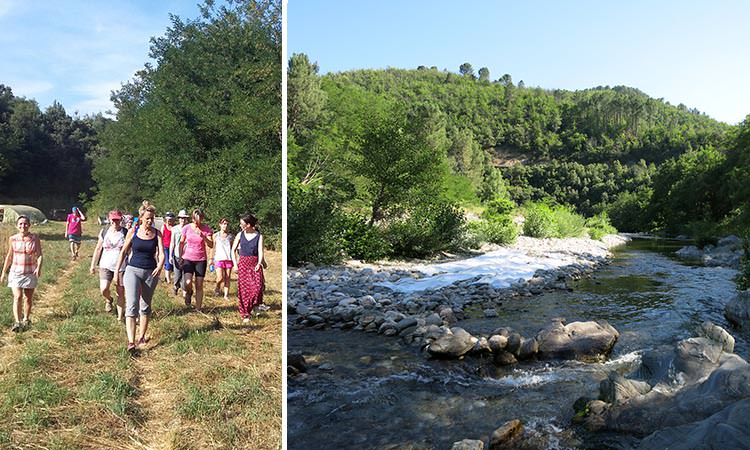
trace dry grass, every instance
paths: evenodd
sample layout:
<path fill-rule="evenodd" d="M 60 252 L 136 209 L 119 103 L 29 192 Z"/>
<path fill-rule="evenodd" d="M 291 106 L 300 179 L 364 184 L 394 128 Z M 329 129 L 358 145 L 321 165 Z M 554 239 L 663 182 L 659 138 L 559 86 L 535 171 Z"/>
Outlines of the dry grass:
<path fill-rule="evenodd" d="M 190 313 L 162 284 L 154 299 L 154 314 L 150 329 L 151 343 L 138 357 L 131 358 L 124 349 L 124 327 L 111 315 L 104 313 L 97 277 L 87 272 L 93 243 L 84 241 L 83 260 L 72 264 L 66 271 L 56 270 L 39 297 L 39 305 L 32 330 L 18 335 L 3 330 L 5 344 L 0 349 L 0 391 L 6 394 L 0 402 L 0 448 L 99 449 L 279 449 L 281 444 L 281 258 L 279 253 L 270 253 L 266 302 L 274 309 L 248 327 L 241 326 L 235 302 L 229 304 L 218 298 L 206 297 L 206 314 Z M 66 241 L 44 242 L 45 255 L 51 267 L 68 265 Z M 210 279 L 206 291 L 213 291 L 214 282 Z"/>

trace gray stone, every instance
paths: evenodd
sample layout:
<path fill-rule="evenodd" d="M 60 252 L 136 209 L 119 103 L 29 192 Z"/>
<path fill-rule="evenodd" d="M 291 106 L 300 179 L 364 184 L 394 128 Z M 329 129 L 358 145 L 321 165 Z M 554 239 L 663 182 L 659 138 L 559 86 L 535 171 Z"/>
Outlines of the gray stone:
<path fill-rule="evenodd" d="M 728 353 L 733 353 L 735 342 L 734 337 L 721 327 L 709 321 L 705 321 L 699 328 L 698 333 L 700 336 L 704 336 L 722 345 L 722 350 Z"/>
<path fill-rule="evenodd" d="M 620 334 L 605 321 L 575 322 L 566 325 L 562 319 L 558 319 L 537 334 L 536 339 L 539 344 L 539 356 L 544 358 L 575 359 L 585 361 L 601 361 L 610 353 Z"/>
<path fill-rule="evenodd" d="M 492 352 L 496 352 L 503 351 L 507 345 L 508 339 L 506 336 L 498 335 L 492 335 L 488 340 L 488 343 Z"/>
<path fill-rule="evenodd" d="M 443 335 L 427 346 L 427 351 L 431 356 L 441 358 L 457 358 L 464 355 L 472 349 L 476 339 L 463 329 L 456 327 L 451 330 L 451 333 Z"/>
<path fill-rule="evenodd" d="M 502 350 L 494 353 L 493 362 L 495 365 L 501 366 L 517 364 L 517 359 L 512 353 Z"/>
<path fill-rule="evenodd" d="M 480 440 L 476 440 L 464 439 L 464 440 L 453 443 L 451 450 L 484 450 L 484 443 Z"/>
<path fill-rule="evenodd" d="M 505 423 L 493 432 L 489 441 L 489 450 L 503 450 L 516 448 L 515 445 L 518 439 L 523 435 L 524 429 L 523 425 L 520 420 L 515 419 Z"/>
<path fill-rule="evenodd" d="M 607 379 L 601 381 L 600 386 L 600 400 L 613 404 L 623 404 L 631 399 L 647 393 L 651 390 L 651 386 L 647 382 L 627 379 L 615 372 L 612 372 Z"/>
<path fill-rule="evenodd" d="M 750 328 L 750 290 L 738 292 L 726 305 L 724 314 L 728 321 L 739 328 Z"/>

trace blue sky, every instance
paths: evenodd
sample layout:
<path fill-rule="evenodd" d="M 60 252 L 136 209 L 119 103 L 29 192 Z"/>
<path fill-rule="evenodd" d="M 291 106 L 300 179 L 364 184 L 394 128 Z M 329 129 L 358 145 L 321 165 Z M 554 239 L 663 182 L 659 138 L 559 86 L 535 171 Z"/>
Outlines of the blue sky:
<path fill-rule="evenodd" d="M 741 0 L 697 1 L 583 1 L 579 0 L 517 1 L 482 1 L 465 2 L 438 0 L 394 1 L 288 0 L 288 54 L 303 52 L 319 64 L 322 73 L 361 68 L 415 68 L 419 65 L 434 66 L 456 72 L 463 62 L 471 62 L 476 72 L 481 67 L 488 67 L 493 80 L 508 72 L 516 82 L 523 79 L 526 85 L 545 88 L 582 89 L 602 85 L 625 85 L 639 88 L 650 96 L 697 109 L 716 119 L 733 124 L 743 120 L 750 111 L 750 2 Z"/>
<path fill-rule="evenodd" d="M 50 0 L 0 0 L 0 83 L 11 87 L 15 95 L 36 99 L 43 110 L 55 100 L 59 101 L 70 115 L 77 111 L 82 115 L 114 109 L 109 99 L 111 90 L 116 90 L 149 60 L 149 37 L 163 35 L 170 23 L 169 12 L 186 20 L 198 17 L 198 1 L 174 0 L 85 1 L 75 0 L 54 1 Z"/>

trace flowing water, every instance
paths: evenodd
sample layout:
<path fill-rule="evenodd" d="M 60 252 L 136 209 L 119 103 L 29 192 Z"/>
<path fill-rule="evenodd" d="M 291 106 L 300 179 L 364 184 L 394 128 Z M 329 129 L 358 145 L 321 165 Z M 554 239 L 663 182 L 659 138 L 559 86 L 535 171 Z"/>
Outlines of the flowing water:
<path fill-rule="evenodd" d="M 554 317 L 565 317 L 568 321 L 605 319 L 621 333 L 609 362 L 598 364 L 571 362 L 525 362 L 512 367 L 494 367 L 489 360 L 471 357 L 461 361 L 428 360 L 417 348 L 401 344 L 400 340 L 356 331 L 326 330 L 289 330 L 288 350 L 301 352 L 313 364 L 307 375 L 288 379 L 288 441 L 290 449 L 402 449 L 450 449 L 453 442 L 468 438 L 485 440 L 503 422 L 519 418 L 542 449 L 631 449 L 639 442 L 635 437 L 609 434 L 591 434 L 570 425 L 573 401 L 582 396 L 596 397 L 600 381 L 615 369 L 626 375 L 638 365 L 642 351 L 660 344 L 673 344 L 692 335 L 699 324 L 708 319 L 732 332 L 737 340 L 735 352 L 747 359 L 750 339 L 730 329 L 723 315 L 724 306 L 733 294 L 735 270 L 694 265 L 676 259 L 672 253 L 685 243 L 655 240 L 635 240 L 617 250 L 611 264 L 587 279 L 570 284 L 572 292 L 558 291 L 504 302 L 497 318 L 466 319 L 457 324 L 473 334 L 487 334 L 501 326 L 510 326 L 525 336 L 532 336 Z"/>

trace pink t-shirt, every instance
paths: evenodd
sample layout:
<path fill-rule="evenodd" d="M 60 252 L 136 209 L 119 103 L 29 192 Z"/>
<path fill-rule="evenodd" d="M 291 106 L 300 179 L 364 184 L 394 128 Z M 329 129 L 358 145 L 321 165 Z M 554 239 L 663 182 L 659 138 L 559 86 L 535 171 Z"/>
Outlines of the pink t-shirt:
<path fill-rule="evenodd" d="M 70 213 L 67 217 L 67 234 L 80 235 L 82 234 L 82 228 L 81 221 L 80 217 L 75 214 Z"/>
<path fill-rule="evenodd" d="M 200 225 L 200 233 L 193 229 L 191 224 L 186 224 L 182 230 L 182 235 L 185 239 L 185 243 L 184 252 L 182 256 L 184 259 L 192 261 L 203 261 L 207 260 L 207 256 L 206 247 L 204 242 L 202 236 L 211 236 L 213 233 L 210 227 L 204 224 Z"/>

